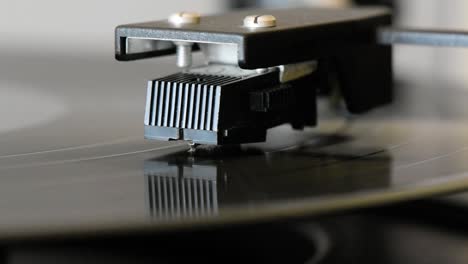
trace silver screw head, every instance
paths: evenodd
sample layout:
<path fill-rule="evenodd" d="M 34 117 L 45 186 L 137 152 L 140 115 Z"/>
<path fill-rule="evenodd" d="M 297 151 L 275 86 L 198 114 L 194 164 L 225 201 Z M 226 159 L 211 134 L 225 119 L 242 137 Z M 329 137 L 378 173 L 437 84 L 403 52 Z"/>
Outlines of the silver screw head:
<path fill-rule="evenodd" d="M 262 28 L 275 27 L 276 25 L 276 18 L 272 15 L 249 15 L 244 18 L 243 23 L 245 27 L 252 28 Z"/>
<path fill-rule="evenodd" d="M 200 14 L 193 12 L 179 12 L 171 15 L 168 20 L 171 23 L 175 25 L 182 25 L 199 24 L 201 18 Z"/>

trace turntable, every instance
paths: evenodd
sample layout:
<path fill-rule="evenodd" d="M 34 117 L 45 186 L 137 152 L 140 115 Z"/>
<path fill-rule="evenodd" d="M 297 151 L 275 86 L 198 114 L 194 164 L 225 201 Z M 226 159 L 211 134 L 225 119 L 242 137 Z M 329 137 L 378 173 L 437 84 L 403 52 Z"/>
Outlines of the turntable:
<path fill-rule="evenodd" d="M 462 85 L 445 80 L 421 81 L 396 81 L 392 87 L 387 83 L 373 83 L 375 97 L 360 97 L 370 103 L 361 111 L 349 106 L 360 93 L 342 91 L 341 95 L 331 86 L 311 92 L 309 124 L 314 124 L 317 115 L 317 126 L 291 126 L 290 112 L 275 123 L 268 118 L 263 119 L 269 126 L 254 127 L 258 122 L 249 122 L 245 129 L 260 129 L 254 140 L 226 141 L 195 141 L 209 146 L 198 146 L 193 153 L 189 153 L 190 146 L 184 141 L 165 141 L 174 137 L 143 139 L 154 134 L 158 116 L 146 111 L 147 128 L 141 124 L 145 113 L 146 87 L 139 88 L 145 79 L 169 80 L 165 76 L 178 71 L 176 55 L 158 58 L 157 65 L 151 60 L 119 64 L 108 56 L 88 56 L 60 57 L 36 54 L 3 52 L 0 64 L 0 95 L 2 123 L 0 134 L 0 235 L 3 260 L 8 263 L 63 262 L 177 263 L 190 261 L 221 262 L 325 263 L 369 261 L 388 262 L 465 263 L 466 209 L 462 199 L 446 195 L 465 192 L 468 187 L 468 124 L 467 91 Z M 368 59 L 388 58 L 391 42 L 464 46 L 464 32 L 411 31 L 388 28 L 388 9 L 368 9 L 382 15 L 384 27 L 371 25 L 378 38 L 368 39 L 382 52 Z M 123 26 L 117 32 L 117 52 L 121 59 L 132 59 L 177 52 L 178 45 L 153 39 L 165 22 Z M 263 56 L 261 63 L 249 56 L 243 62 L 251 77 L 268 76 L 268 84 L 281 85 L 279 69 L 268 69 L 272 66 L 293 64 L 308 73 L 321 74 L 321 63 L 310 57 L 278 62 L 268 61 L 283 57 L 286 53 L 273 57 Z M 177 117 L 168 105 L 168 119 L 159 119 L 163 123 L 176 123 Z M 203 65 L 204 57 L 199 53 L 193 53 L 193 65 Z M 183 139 L 190 134 L 183 127 L 175 129 L 177 138 Z M 391 65 L 387 60 L 381 73 L 388 79 Z M 307 77 L 307 83 L 322 84 L 322 80 Z M 326 37 L 336 38 L 330 31 L 320 29 Z M 279 20 L 286 11 L 271 12 Z M 254 38 L 263 31 L 257 30 L 246 35 Z M 354 68 L 351 77 L 367 68 Z M 177 32 L 185 36 L 185 29 L 177 28 Z M 192 37 L 200 32 L 191 27 Z M 204 48 L 193 45 L 193 51 Z M 355 89 L 371 89 L 365 85 Z M 151 86 L 150 98 L 155 98 Z M 181 92 L 173 89 L 169 94 Z M 267 31 L 277 32 L 268 26 Z"/>

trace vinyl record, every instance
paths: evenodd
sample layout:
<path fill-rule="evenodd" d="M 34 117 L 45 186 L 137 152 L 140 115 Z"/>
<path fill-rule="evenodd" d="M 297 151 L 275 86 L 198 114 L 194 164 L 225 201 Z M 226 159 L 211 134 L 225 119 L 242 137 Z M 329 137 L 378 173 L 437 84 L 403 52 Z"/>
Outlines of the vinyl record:
<path fill-rule="evenodd" d="M 77 56 L 2 54 L 0 79 L 0 239 L 63 235 L 75 235 L 135 231 L 167 231 L 262 221 L 274 221 L 318 215 L 456 192 L 468 188 L 468 125 L 463 121 L 468 115 L 464 102 L 468 100 L 468 91 L 447 83 L 402 83 L 397 86 L 397 101 L 392 105 L 355 118 L 331 110 L 326 99 L 320 99 L 319 127 L 294 132 L 287 124 L 269 131 L 268 142 L 224 149 L 200 148 L 194 156 L 187 153 L 188 145 L 183 142 L 162 142 L 143 139 L 143 115 L 146 80 L 176 71 L 170 56 L 156 64 L 150 61 L 125 64 L 114 62 L 112 57 L 102 57 L 85 54 Z"/>

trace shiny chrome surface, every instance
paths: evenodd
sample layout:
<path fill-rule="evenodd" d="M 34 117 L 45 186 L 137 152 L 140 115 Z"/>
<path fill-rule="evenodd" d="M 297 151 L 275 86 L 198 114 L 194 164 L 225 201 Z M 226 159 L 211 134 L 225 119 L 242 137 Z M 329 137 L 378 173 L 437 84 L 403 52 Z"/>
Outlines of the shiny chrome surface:
<path fill-rule="evenodd" d="M 270 221 L 316 215 L 460 191 L 468 189 L 468 107 L 468 90 L 461 85 L 435 81 L 399 84 L 397 102 L 392 106 L 352 119 L 330 111 L 325 101 L 321 103 L 319 127 L 302 132 L 292 131 L 287 125 L 271 130 L 268 143 L 248 145 L 225 151 L 201 149 L 194 157 L 186 153 L 186 144 L 143 140 L 143 122 L 145 82 L 140 80 L 155 78 L 176 71 L 170 57 L 155 65 L 151 60 L 125 65 L 114 61 L 112 57 L 42 55 L 2 54 L 0 65 L 0 102 L 1 124 L 0 129 L 0 239 L 66 234 L 75 235 L 114 232 L 171 230 L 257 221 Z"/>

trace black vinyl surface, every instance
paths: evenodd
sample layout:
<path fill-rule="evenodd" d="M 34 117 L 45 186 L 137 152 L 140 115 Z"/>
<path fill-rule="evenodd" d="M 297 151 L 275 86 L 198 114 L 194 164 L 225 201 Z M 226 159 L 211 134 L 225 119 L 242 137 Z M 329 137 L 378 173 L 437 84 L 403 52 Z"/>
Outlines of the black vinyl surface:
<path fill-rule="evenodd" d="M 198 227 L 225 226 L 229 224 L 268 222 L 320 215 L 461 191 L 468 188 L 468 109 L 466 105 L 468 90 L 451 82 L 398 83 L 396 104 L 362 116 L 350 118 L 329 109 L 325 99 L 320 102 L 319 127 L 300 132 L 283 125 L 270 131 L 267 143 L 246 145 L 239 149 L 218 150 L 202 149 L 194 156 L 188 156 L 186 143 L 149 141 L 143 139 L 143 114 L 146 81 L 176 71 L 172 57 L 156 61 L 146 61 L 122 64 L 114 61 L 110 53 L 108 57 L 83 54 L 64 56 L 53 54 L 33 55 L 9 53 L 1 55 L 0 76 L 0 240 L 58 236 L 91 235 L 138 231 L 147 232 L 191 230 Z"/>

